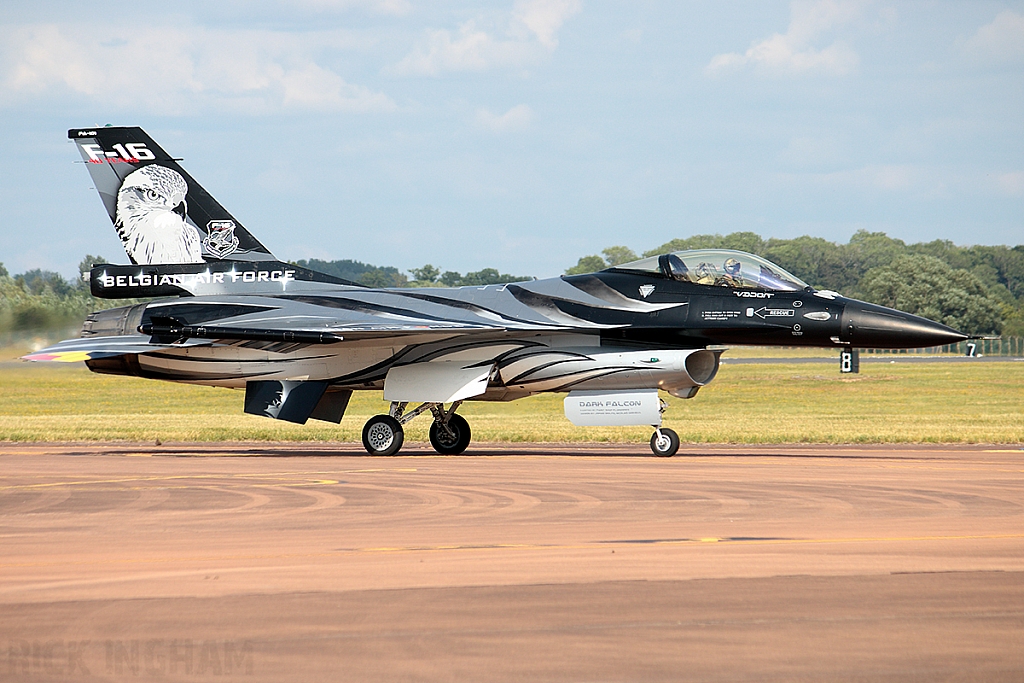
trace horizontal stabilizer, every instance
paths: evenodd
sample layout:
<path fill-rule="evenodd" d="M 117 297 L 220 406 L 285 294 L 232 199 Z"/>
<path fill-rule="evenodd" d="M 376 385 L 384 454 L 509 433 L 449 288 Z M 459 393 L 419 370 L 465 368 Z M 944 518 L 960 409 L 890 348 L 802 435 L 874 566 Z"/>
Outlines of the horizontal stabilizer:
<path fill-rule="evenodd" d="M 151 352 L 170 347 L 172 344 L 157 344 L 140 335 L 119 335 L 115 336 L 93 337 L 70 339 L 23 356 L 23 360 L 39 362 L 78 362 Z M 209 346 L 212 342 L 208 340 L 191 339 L 174 346 Z"/>

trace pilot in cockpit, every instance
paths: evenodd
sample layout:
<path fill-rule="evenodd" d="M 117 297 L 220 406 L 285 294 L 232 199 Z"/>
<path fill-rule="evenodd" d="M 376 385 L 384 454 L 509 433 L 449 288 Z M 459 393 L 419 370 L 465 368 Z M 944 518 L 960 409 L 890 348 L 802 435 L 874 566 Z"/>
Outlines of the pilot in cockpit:
<path fill-rule="evenodd" d="M 742 286 L 742 280 L 740 276 L 741 264 L 736 258 L 730 257 L 724 262 L 723 267 L 725 274 L 716 284 L 731 287 L 738 287 Z"/>
<path fill-rule="evenodd" d="M 714 266 L 705 262 L 701 262 L 695 269 L 695 276 L 697 284 L 712 285 L 716 284 L 715 270 L 716 270 Z"/>

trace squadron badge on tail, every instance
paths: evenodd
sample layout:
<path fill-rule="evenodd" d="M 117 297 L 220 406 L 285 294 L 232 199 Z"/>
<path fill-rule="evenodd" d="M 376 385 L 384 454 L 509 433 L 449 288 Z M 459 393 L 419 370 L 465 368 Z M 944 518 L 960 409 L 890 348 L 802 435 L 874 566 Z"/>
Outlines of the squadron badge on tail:
<path fill-rule="evenodd" d="M 209 221 L 207 228 L 207 236 L 203 243 L 207 253 L 216 258 L 223 258 L 237 250 L 239 243 L 238 237 L 234 235 L 235 223 L 231 220 Z"/>

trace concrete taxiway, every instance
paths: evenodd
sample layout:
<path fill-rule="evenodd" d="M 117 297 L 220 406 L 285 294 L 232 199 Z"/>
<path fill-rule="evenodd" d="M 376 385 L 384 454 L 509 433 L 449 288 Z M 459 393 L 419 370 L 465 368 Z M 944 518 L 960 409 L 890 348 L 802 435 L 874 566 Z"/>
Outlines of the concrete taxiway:
<path fill-rule="evenodd" d="M 5 445 L 0 445 L 0 680 L 487 680 L 729 680 L 1023 680 L 1024 668 L 1024 449 L 1018 446 L 707 446 L 687 446 L 673 459 L 653 458 L 646 446 L 475 445 L 465 456 L 441 457 L 422 446 L 407 447 L 399 458 L 370 458 L 354 444 Z"/>

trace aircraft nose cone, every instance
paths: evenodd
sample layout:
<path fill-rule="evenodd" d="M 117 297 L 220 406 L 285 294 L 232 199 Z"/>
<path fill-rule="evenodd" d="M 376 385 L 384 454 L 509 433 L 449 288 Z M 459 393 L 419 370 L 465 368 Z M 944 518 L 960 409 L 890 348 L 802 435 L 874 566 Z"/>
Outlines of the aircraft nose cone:
<path fill-rule="evenodd" d="M 841 340 L 857 347 L 866 348 L 923 348 L 955 343 L 968 339 L 966 335 L 952 328 L 930 320 L 893 309 L 857 301 L 852 301 L 847 304 L 842 317 L 842 327 Z"/>

